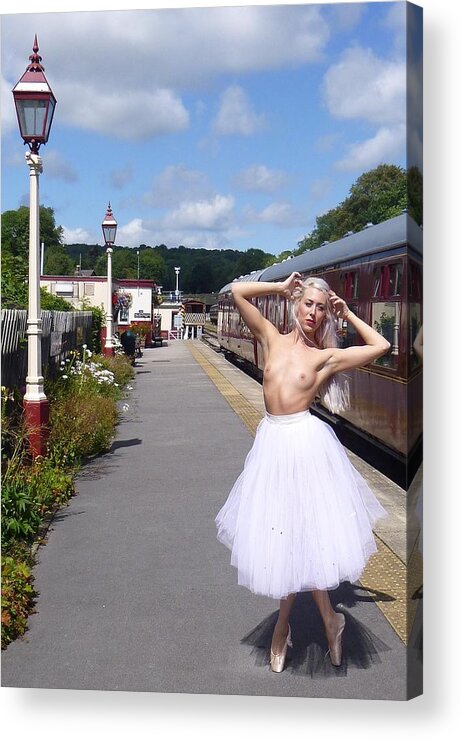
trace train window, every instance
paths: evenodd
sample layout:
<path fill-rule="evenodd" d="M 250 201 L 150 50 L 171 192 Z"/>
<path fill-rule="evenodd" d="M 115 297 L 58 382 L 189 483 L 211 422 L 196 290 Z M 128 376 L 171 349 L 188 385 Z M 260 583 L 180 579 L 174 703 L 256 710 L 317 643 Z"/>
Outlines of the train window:
<path fill-rule="evenodd" d="M 403 264 L 398 263 L 389 266 L 389 291 L 388 295 L 393 296 L 401 294 L 402 265 Z"/>
<path fill-rule="evenodd" d="M 409 280 L 409 284 L 408 288 L 409 292 L 409 297 L 416 299 L 422 299 L 422 271 L 420 266 L 410 261 L 408 272 Z"/>
<path fill-rule="evenodd" d="M 355 298 L 358 298 L 359 294 L 359 271 L 350 271 L 341 274 L 341 278 L 342 290 L 343 292 L 342 297 L 348 302 Z"/>
<path fill-rule="evenodd" d="M 377 302 L 372 304 L 372 327 L 389 341 L 391 346 L 389 350 L 386 354 L 374 361 L 374 365 L 393 369 L 397 368 L 399 351 L 399 333 L 401 310 L 401 304 L 397 301 L 391 302 Z"/>
<path fill-rule="evenodd" d="M 358 345 L 358 340 L 357 333 L 353 326 L 346 320 L 341 322 L 341 326 L 339 334 L 339 346 L 344 349 L 348 347 Z M 349 308 L 356 314 L 357 314 L 358 309 L 357 305 L 353 304 L 349 304 Z"/>
<path fill-rule="evenodd" d="M 402 263 L 394 263 L 377 266 L 374 271 L 374 277 L 373 296 L 379 298 L 388 298 L 392 296 L 401 295 L 402 273 Z"/>

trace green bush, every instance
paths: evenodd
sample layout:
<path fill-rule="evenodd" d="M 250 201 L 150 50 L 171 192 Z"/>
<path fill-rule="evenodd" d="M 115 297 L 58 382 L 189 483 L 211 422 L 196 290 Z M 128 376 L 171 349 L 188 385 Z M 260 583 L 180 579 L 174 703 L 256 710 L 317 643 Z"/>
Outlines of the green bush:
<path fill-rule="evenodd" d="M 56 402 L 50 409 L 50 432 L 49 443 L 50 451 L 55 460 L 66 461 L 75 466 L 82 458 L 108 451 L 112 441 L 114 428 L 118 420 L 117 408 L 115 400 L 90 393 L 66 397 Z"/>
<path fill-rule="evenodd" d="M 29 474 L 29 486 L 39 514 L 42 519 L 54 513 L 58 507 L 68 502 L 68 501 L 75 492 L 74 480 L 71 474 L 63 470 L 61 466 L 57 466 L 56 461 L 51 457 L 46 457 L 37 459 Z"/>
<path fill-rule="evenodd" d="M 1 560 L 2 576 L 1 599 L 1 646 L 3 650 L 11 642 L 26 631 L 28 616 L 33 610 L 36 593 L 32 584 L 32 577 L 28 563 L 23 560 L 18 560 L 11 556 L 2 556 Z"/>
<path fill-rule="evenodd" d="M 24 540 L 32 540 L 38 530 L 41 521 L 36 501 L 27 480 L 17 478 L 9 478 L 3 482 L 1 498 L 2 529 L 1 538 L 3 548 L 12 538 Z"/>
<path fill-rule="evenodd" d="M 94 360 L 98 362 L 105 368 L 109 370 L 114 374 L 115 380 L 119 388 L 123 389 L 134 376 L 135 372 L 129 358 L 125 354 L 121 355 L 108 356 L 98 355 Z"/>
<path fill-rule="evenodd" d="M 67 312 L 75 310 L 74 306 L 68 301 L 60 296 L 51 294 L 46 288 L 42 287 L 40 289 L 40 302 L 42 310 L 63 311 Z"/>

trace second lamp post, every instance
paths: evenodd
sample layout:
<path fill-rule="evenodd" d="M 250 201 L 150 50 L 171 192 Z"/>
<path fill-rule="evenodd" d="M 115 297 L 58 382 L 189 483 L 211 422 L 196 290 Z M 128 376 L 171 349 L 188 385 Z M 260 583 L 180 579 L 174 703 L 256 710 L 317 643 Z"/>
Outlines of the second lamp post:
<path fill-rule="evenodd" d="M 113 251 L 112 246 L 115 242 L 117 227 L 117 223 L 113 215 L 110 202 L 109 202 L 105 217 L 102 223 L 102 229 L 106 247 L 107 261 L 107 285 L 106 318 L 106 336 L 104 350 L 105 355 L 110 356 L 114 354 L 113 335 L 113 312 L 112 289 L 112 255 Z"/>

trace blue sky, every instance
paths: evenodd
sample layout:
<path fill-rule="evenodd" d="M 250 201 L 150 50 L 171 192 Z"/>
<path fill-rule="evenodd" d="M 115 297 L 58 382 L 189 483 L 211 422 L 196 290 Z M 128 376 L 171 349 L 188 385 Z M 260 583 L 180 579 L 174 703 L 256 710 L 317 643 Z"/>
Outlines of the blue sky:
<path fill-rule="evenodd" d="M 28 172 L 15 117 L 11 90 L 24 71 L 36 32 L 47 78 L 58 101 L 49 143 L 41 149 L 44 171 L 40 181 L 41 203 L 54 209 L 56 222 L 64 227 L 65 242 L 102 243 L 101 224 L 109 200 L 118 223 L 117 244 L 136 248 L 139 244 L 240 249 L 257 248 L 275 254 L 296 248 L 297 242 L 313 228 L 316 216 L 337 205 L 347 194 L 351 184 L 363 172 L 383 162 L 406 166 L 406 134 L 405 2 L 358 3 L 169 8 L 152 10 L 107 10 L 76 12 L 2 13 L 2 212 L 28 203 Z M 421 163 L 411 143 L 422 135 L 417 129 L 411 137 L 410 161 Z"/>

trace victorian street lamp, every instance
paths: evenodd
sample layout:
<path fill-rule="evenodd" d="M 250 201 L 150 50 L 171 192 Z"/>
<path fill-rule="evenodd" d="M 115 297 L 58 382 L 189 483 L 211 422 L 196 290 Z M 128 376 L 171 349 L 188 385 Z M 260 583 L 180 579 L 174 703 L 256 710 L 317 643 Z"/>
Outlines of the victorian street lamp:
<path fill-rule="evenodd" d="M 174 267 L 175 272 L 176 276 L 176 287 L 175 292 L 177 303 L 179 300 L 179 279 L 180 267 Z"/>
<path fill-rule="evenodd" d="M 107 296 L 106 319 L 106 336 L 104 350 L 104 354 L 109 356 L 114 354 L 114 349 L 112 340 L 113 328 L 112 282 L 112 255 L 113 251 L 112 246 L 114 244 L 117 230 L 117 223 L 113 215 L 110 202 L 109 202 L 105 217 L 102 223 L 102 229 L 106 248 L 107 260 Z"/>
<path fill-rule="evenodd" d="M 141 251 L 137 250 L 137 287 L 138 297 L 140 288 L 139 286 L 140 274 L 140 252 Z"/>
<path fill-rule="evenodd" d="M 39 193 L 39 176 L 42 172 L 42 160 L 39 154 L 40 145 L 47 144 L 56 103 L 56 100 L 45 76 L 36 34 L 33 45 L 33 52 L 29 57 L 30 64 L 12 91 L 21 135 L 25 144 L 30 147 L 25 156 L 30 176 L 29 238 L 29 287 L 27 328 L 28 342 L 28 371 L 26 379 L 26 392 L 24 398 L 24 407 L 30 450 L 33 457 L 46 454 L 47 428 L 49 416 L 49 405 L 44 390 L 44 379 L 42 375 L 41 345 L 42 327 L 40 303 L 40 263 L 39 250 L 40 228 Z"/>

